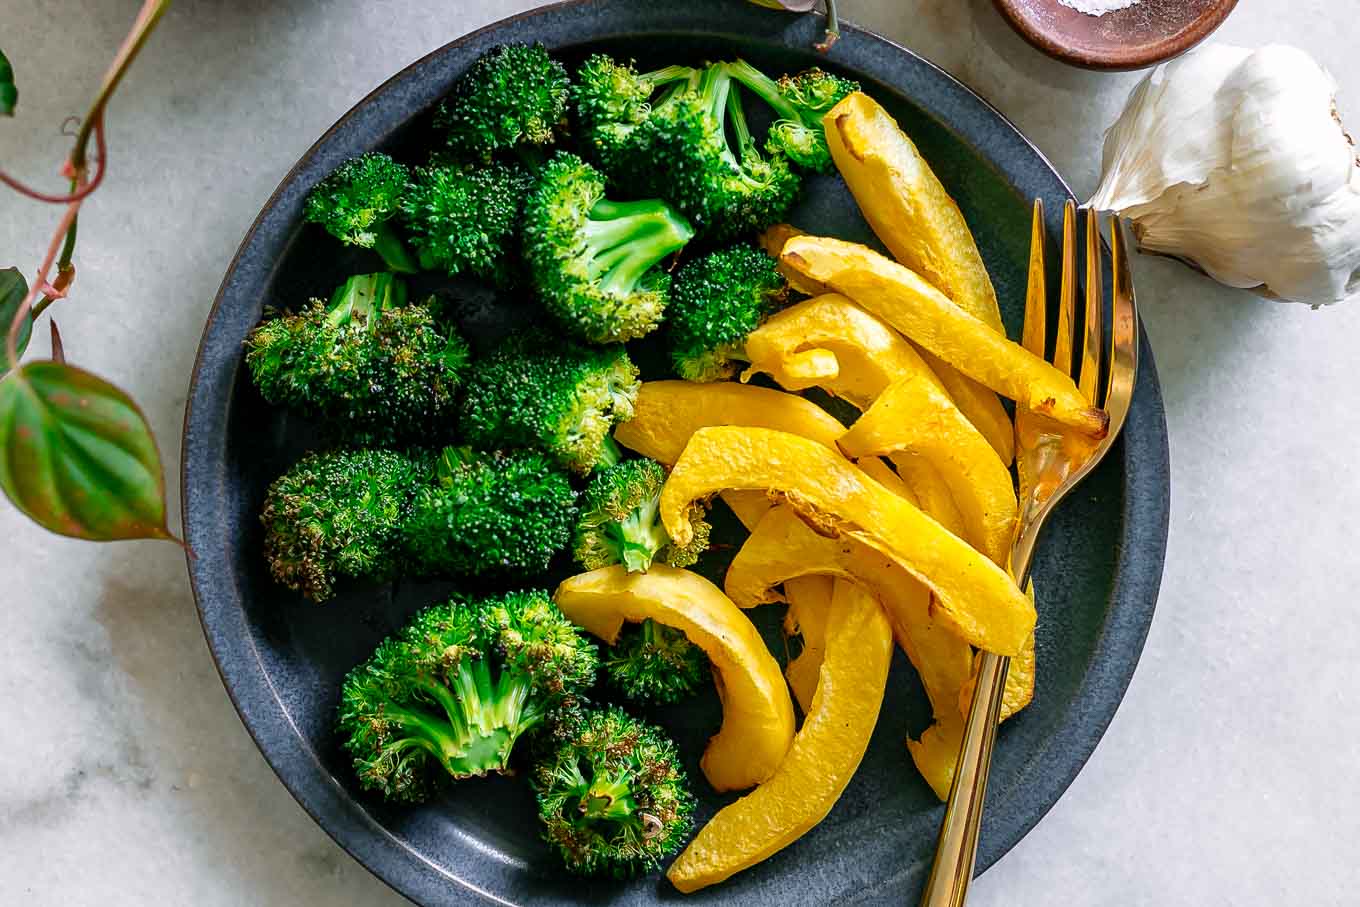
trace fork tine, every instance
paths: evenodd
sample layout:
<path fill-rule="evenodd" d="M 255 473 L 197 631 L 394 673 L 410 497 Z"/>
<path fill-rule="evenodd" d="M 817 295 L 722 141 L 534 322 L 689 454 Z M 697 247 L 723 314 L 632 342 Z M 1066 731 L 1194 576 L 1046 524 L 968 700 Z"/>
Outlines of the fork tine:
<path fill-rule="evenodd" d="M 1042 199 L 1036 198 L 1033 205 L 1033 210 L 1027 292 L 1022 341 L 1024 348 L 1042 358 L 1045 352 L 1046 332 L 1046 298 L 1044 244 L 1044 212 Z"/>
<path fill-rule="evenodd" d="M 1068 375 L 1072 374 L 1072 362 L 1075 302 L 1076 298 L 1076 205 L 1070 198 L 1066 203 L 1064 210 L 1060 305 L 1053 360 L 1054 367 Z"/>
<path fill-rule="evenodd" d="M 1138 363 L 1139 329 L 1132 278 L 1121 221 L 1116 215 L 1111 222 L 1111 250 L 1113 287 L 1111 337 L 1111 358 L 1105 408 L 1110 417 L 1110 432 L 1115 433 L 1121 427 L 1130 405 Z"/>
<path fill-rule="evenodd" d="M 1099 406 L 1098 391 L 1101 362 L 1103 302 L 1103 289 L 1101 268 L 1099 212 L 1089 208 L 1086 213 L 1086 241 L 1085 245 L 1086 271 L 1085 326 L 1079 382 L 1080 392 L 1094 405 Z"/>

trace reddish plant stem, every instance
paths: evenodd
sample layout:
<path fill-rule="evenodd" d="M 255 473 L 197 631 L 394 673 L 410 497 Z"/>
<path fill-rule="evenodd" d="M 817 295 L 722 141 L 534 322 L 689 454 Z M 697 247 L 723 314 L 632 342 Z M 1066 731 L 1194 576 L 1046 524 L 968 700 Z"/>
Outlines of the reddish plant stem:
<path fill-rule="evenodd" d="M 53 236 L 40 268 L 25 297 L 19 306 L 9 328 L 6 343 L 6 361 L 17 366 L 18 359 L 17 350 L 20 327 L 31 308 L 41 288 L 47 283 L 49 273 L 59 254 L 65 234 L 74 220 L 82 202 L 76 201 L 69 204 Z"/>
<path fill-rule="evenodd" d="M 77 219 L 80 206 L 101 184 L 107 167 L 107 152 L 104 130 L 104 112 L 109 100 L 169 5 L 170 0 L 145 0 L 131 28 L 118 49 L 105 75 L 91 108 L 79 127 L 65 168 L 71 178 L 71 192 L 65 196 L 38 192 L 0 170 L 0 181 L 21 194 L 39 201 L 67 206 L 33 282 L 9 326 L 5 342 L 6 360 L 17 373 L 18 359 L 17 350 L 20 327 L 31 314 L 35 317 L 61 296 L 48 292 L 35 306 L 34 302 L 40 292 L 56 287 L 64 294 L 74 277 L 71 262 L 75 244 Z M 92 135 L 96 144 L 96 169 L 93 178 L 88 178 L 88 147 Z M 49 280 L 54 262 L 59 269 L 55 284 Z"/>
<path fill-rule="evenodd" d="M 53 195 L 36 190 L 4 172 L 0 170 L 0 182 L 22 195 L 34 200 L 54 204 L 68 204 L 80 201 L 92 194 L 102 182 L 106 167 L 106 147 L 102 120 L 103 116 L 101 111 L 93 128 L 93 134 L 96 142 L 97 154 L 95 176 L 80 188 L 66 195 Z"/>

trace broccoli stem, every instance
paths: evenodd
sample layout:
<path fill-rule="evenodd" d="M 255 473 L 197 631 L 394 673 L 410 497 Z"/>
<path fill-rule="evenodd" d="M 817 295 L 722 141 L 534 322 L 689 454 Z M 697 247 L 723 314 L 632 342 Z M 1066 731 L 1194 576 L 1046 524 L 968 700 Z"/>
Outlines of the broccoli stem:
<path fill-rule="evenodd" d="M 658 626 L 653 619 L 649 618 L 643 621 L 641 625 L 641 634 L 643 639 L 644 647 L 656 647 L 664 642 L 658 629 Z"/>
<path fill-rule="evenodd" d="M 650 82 L 654 89 L 678 81 L 689 81 L 696 71 L 692 67 L 681 65 L 670 65 L 645 74 L 640 77 L 640 81 Z"/>
<path fill-rule="evenodd" d="M 426 750 L 443 764 L 448 771 L 453 772 L 451 762 L 457 758 L 459 741 L 455 730 L 438 717 L 387 703 L 382 712 L 382 719 L 400 727 L 406 736 L 397 739 L 383 750 L 384 757 L 391 758 L 404 750 L 415 747 Z"/>
<path fill-rule="evenodd" d="M 731 79 L 723 64 L 712 64 L 704 70 L 699 83 L 699 92 L 707 110 L 718 122 L 722 122 L 724 110 L 726 109 L 728 95 L 731 89 Z"/>
<path fill-rule="evenodd" d="M 624 780 L 609 777 L 595 776 L 579 799 L 579 810 L 583 818 L 590 820 L 597 819 L 620 821 L 626 821 L 634 818 L 638 810 L 631 784 Z"/>
<path fill-rule="evenodd" d="M 744 114 L 744 109 L 738 92 L 733 91 L 728 94 L 727 103 L 727 116 L 741 157 L 744 158 L 755 151 L 755 143 Z"/>
<path fill-rule="evenodd" d="M 632 511 L 622 520 L 606 524 L 604 532 L 617 552 L 618 560 L 622 562 L 629 572 L 642 572 L 647 570 L 660 550 L 671 541 L 659 519 L 659 500 L 652 497 Z"/>
<path fill-rule="evenodd" d="M 761 71 L 742 59 L 724 64 L 731 77 L 765 101 L 775 112 L 778 119 L 802 121 L 799 111 L 783 96 L 777 83 Z"/>
<path fill-rule="evenodd" d="M 729 123 L 741 154 L 735 153 L 728 139 L 726 127 L 720 129 L 724 144 L 723 156 L 737 171 L 746 174 L 741 162 L 747 155 L 755 150 L 753 141 L 746 123 L 738 93 L 733 90 L 733 85 L 725 64 L 717 63 L 709 66 L 704 72 L 700 87 L 707 108 L 718 124 Z"/>
<path fill-rule="evenodd" d="M 372 227 L 375 238 L 372 248 L 383 260 L 390 270 L 400 273 L 417 273 L 418 267 L 403 242 L 388 223 L 384 222 Z"/>
<path fill-rule="evenodd" d="M 452 689 L 432 679 L 424 679 L 416 685 L 423 696 L 439 707 L 442 715 L 435 715 L 389 703 L 384 707 L 383 717 L 401 726 L 408 736 L 389 746 L 389 755 L 398 751 L 395 747 L 421 746 L 434 755 L 452 776 L 463 777 L 503 770 L 516 740 L 542 719 L 541 713 L 528 705 L 531 688 L 527 677 L 508 671 L 502 672 L 498 680 L 493 679 L 488 660 L 464 658 L 451 678 Z"/>
<path fill-rule="evenodd" d="M 334 292 L 327 308 L 327 319 L 333 326 L 340 327 L 358 319 L 372 325 L 384 309 L 404 305 L 406 301 L 406 289 L 404 284 L 389 272 L 376 273 L 352 276 Z"/>
<path fill-rule="evenodd" d="M 603 440 L 600 456 L 595 468 L 599 471 L 615 465 L 622 461 L 622 452 L 611 435 L 606 435 Z"/>
<path fill-rule="evenodd" d="M 602 199 L 592 207 L 584 231 L 588 251 L 591 257 L 591 277 L 600 279 L 600 286 L 604 292 L 625 295 L 632 292 L 643 275 L 664 258 L 682 248 L 693 235 L 693 229 L 664 202 L 659 200 L 620 202 Z"/>

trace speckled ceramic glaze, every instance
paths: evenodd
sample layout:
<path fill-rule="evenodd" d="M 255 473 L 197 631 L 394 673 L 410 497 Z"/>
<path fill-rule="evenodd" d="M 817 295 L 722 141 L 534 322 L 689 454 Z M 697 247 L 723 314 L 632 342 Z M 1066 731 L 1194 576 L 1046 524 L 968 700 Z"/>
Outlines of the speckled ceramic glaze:
<path fill-rule="evenodd" d="M 531 793 L 520 779 L 461 782 L 438 801 L 418 808 L 392 809 L 357 791 L 331 722 L 343 673 L 416 609 L 450 590 L 447 584 L 354 587 L 326 606 L 313 606 L 272 584 L 263 570 L 256 514 L 266 486 L 313 442 L 313 431 L 262 403 L 243 369 L 242 340 L 266 306 L 287 306 L 328 293 L 344 275 L 378 267 L 361 253 L 351 254 L 300 220 L 305 193 L 339 161 L 375 147 L 413 154 L 430 140 L 426 113 L 478 54 L 503 41 L 542 41 L 572 63 L 594 49 L 637 58 L 642 65 L 742 55 L 776 73 L 819 63 L 860 79 L 913 136 L 972 224 L 1013 334 L 1021 319 L 1030 198 L 1041 196 L 1056 213 L 1070 192 L 1041 155 L 999 114 L 951 77 L 902 48 L 851 26 L 826 58 L 809 50 L 821 27 L 815 18 L 787 15 L 732 0 L 608 0 L 549 7 L 482 29 L 417 62 L 370 95 L 317 142 L 270 198 L 229 269 L 206 327 L 190 392 L 183 449 L 185 534 L 197 557 L 188 564 L 207 639 L 242 719 L 290 792 L 353 855 L 398 890 L 420 904 L 645 904 L 682 900 L 659 875 L 630 882 L 586 882 L 565 876 L 538 840 Z M 978 866 L 992 864 L 1043 816 L 1075 776 L 1111 719 L 1134 669 L 1154 610 L 1166 540 L 1169 491 L 1166 428 L 1152 355 L 1144 344 L 1137 393 L 1122 441 L 1094 476 L 1060 509 L 1037 556 L 1039 684 L 1033 705 L 1001 729 Z M 911 765 L 902 740 L 927 726 L 929 709 L 910 666 L 898 655 L 878 728 L 860 770 L 829 817 L 795 845 L 724 884 L 684 899 L 699 904 L 905 903 L 914 900 L 929 862 L 942 809 Z M 695 781 L 701 823 L 729 800 L 708 790 L 696 762 L 721 713 L 711 694 L 686 707 L 651 713 L 679 739 Z M 814 181 L 792 221 L 808 229 L 872 242 L 843 184 L 828 176 Z M 473 336 L 502 319 L 522 317 L 526 304 L 454 289 L 467 300 L 464 328 Z M 753 612 L 777 651 L 779 607 Z"/>

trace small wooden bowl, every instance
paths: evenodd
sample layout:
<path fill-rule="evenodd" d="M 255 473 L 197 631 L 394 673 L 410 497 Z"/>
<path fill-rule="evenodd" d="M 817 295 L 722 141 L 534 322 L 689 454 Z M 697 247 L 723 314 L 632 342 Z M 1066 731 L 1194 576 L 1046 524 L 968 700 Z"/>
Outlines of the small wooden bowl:
<path fill-rule="evenodd" d="M 1098 16 L 1088 15 L 1054 0 L 994 0 L 994 4 L 1015 30 L 1037 49 L 1061 61 L 1085 68 L 1105 70 L 1125 70 L 1149 67 L 1187 51 L 1212 33 L 1236 6 L 1237 0 L 1144 0 L 1132 6 Z"/>

